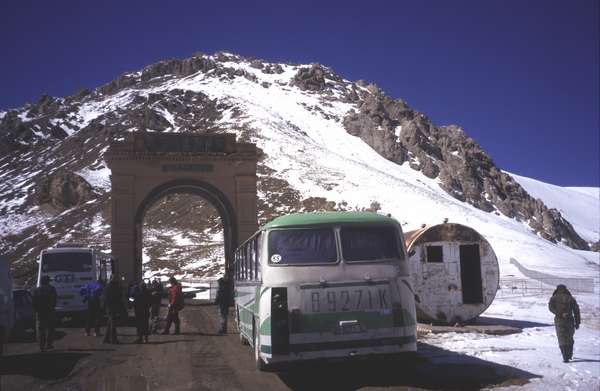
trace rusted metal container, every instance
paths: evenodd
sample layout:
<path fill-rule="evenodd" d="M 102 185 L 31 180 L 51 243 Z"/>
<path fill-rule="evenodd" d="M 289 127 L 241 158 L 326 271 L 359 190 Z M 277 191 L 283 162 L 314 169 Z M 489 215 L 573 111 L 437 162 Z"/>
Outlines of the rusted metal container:
<path fill-rule="evenodd" d="M 460 224 L 450 223 L 437 224 L 404 233 L 416 298 L 417 316 L 419 321 L 447 324 L 463 323 L 473 319 L 485 311 L 493 301 L 499 286 L 499 267 L 496 255 L 488 241 L 474 229 Z"/>

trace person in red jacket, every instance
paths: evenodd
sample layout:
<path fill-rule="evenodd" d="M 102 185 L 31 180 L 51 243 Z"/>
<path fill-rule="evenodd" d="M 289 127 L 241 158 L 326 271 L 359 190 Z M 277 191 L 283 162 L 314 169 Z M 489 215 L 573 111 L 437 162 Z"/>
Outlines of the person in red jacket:
<path fill-rule="evenodd" d="M 184 307 L 184 299 L 181 285 L 177 281 L 173 276 L 168 280 L 171 285 L 168 289 L 169 303 L 168 308 L 167 321 L 166 326 L 162 334 L 169 334 L 171 324 L 174 323 L 175 325 L 175 330 L 174 334 L 180 334 L 180 324 L 179 313 Z"/>

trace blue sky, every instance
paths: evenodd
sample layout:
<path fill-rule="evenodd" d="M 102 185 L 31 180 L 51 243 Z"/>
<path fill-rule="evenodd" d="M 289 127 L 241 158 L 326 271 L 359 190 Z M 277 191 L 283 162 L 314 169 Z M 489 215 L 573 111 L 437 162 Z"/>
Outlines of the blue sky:
<path fill-rule="evenodd" d="M 56 96 L 68 95 L 83 87 L 94 88 L 124 73 L 166 58 L 187 57 L 196 52 L 211 53 L 222 50 L 269 60 L 301 63 L 318 62 L 331 67 L 345 78 L 352 80 L 363 79 L 375 83 L 392 97 L 402 99 L 438 124 L 458 124 L 485 149 L 502 169 L 562 186 L 600 186 L 599 117 L 599 8 L 597 0 L 552 1 L 548 0 L 426 1 L 257 1 L 223 1 L 214 3 L 201 1 L 122 1 L 116 2 L 3 0 L 0 5 L 2 48 L 0 67 L 0 110 L 36 101 L 43 92 Z"/>

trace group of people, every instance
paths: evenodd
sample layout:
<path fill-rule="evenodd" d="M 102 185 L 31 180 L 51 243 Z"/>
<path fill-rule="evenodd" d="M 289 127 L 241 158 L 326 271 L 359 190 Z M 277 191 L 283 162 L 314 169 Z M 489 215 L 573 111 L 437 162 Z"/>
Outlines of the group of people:
<path fill-rule="evenodd" d="M 158 333 L 161 301 L 163 294 L 163 288 L 161 283 L 156 279 L 149 284 L 143 281 L 131 286 L 129 290 L 129 297 L 133 304 L 137 334 L 136 343 L 148 342 L 148 337 L 150 333 Z M 171 324 L 175 325 L 174 334 L 180 334 L 180 324 L 179 313 L 184 307 L 184 298 L 181 285 L 173 276 L 169 280 L 170 286 L 167 291 L 169 300 L 168 305 L 168 310 L 165 327 L 161 334 L 170 334 Z"/>
<path fill-rule="evenodd" d="M 162 284 L 158 279 L 154 279 L 150 284 L 143 280 L 129 286 L 128 293 L 128 297 L 133 306 L 137 336 L 135 343 L 148 343 L 150 333 L 158 333 L 161 303 L 164 291 Z M 175 334 L 180 334 L 180 322 L 178 313 L 184 308 L 184 299 L 181 285 L 174 276 L 169 279 L 170 286 L 167 291 L 169 300 L 168 304 L 167 323 L 161 334 L 169 334 L 171 324 L 175 322 Z M 105 305 L 106 307 L 108 321 L 107 326 L 107 334 L 105 337 L 105 342 L 114 344 L 118 343 L 116 325 L 116 318 L 125 311 L 122 302 L 121 290 L 119 289 L 119 299 L 117 304 L 116 296 L 112 301 L 112 295 L 105 295 L 107 301 Z"/>
<path fill-rule="evenodd" d="M 117 344 L 117 322 L 119 317 L 126 313 L 126 308 L 123 304 L 123 294 L 119 281 L 113 278 L 105 287 L 102 279 L 82 287 L 81 293 L 88 306 L 85 334 L 89 337 L 91 328 L 95 336 L 100 336 L 100 324 L 104 311 L 107 317 L 107 326 L 103 342 Z M 157 333 L 163 289 L 162 284 L 156 279 L 148 285 L 144 280 L 130 287 L 128 294 L 133 303 L 137 333 L 136 343 L 148 342 L 150 332 Z M 559 284 L 554 292 L 548 304 L 549 309 L 554 315 L 554 320 L 559 347 L 565 363 L 573 358 L 574 332 L 580 325 L 580 311 L 577 302 L 565 285 Z M 41 351 L 53 349 L 52 339 L 54 314 L 57 298 L 56 289 L 52 287 L 48 276 L 43 276 L 39 287 L 34 290 L 33 305 L 38 321 L 38 337 Z M 172 276 L 169 280 L 168 296 L 169 300 L 166 325 L 161 334 L 169 334 L 171 325 L 174 324 L 174 334 L 180 334 L 180 324 L 179 313 L 184 307 L 184 299 L 181 284 Z M 227 318 L 232 299 L 232 288 L 228 277 L 219 278 L 216 300 L 221 320 L 219 334 L 227 334 Z M 152 328 L 149 327 L 152 319 Z"/>
<path fill-rule="evenodd" d="M 102 319 L 106 315 L 107 323 L 103 343 L 118 344 L 117 327 L 120 318 L 127 318 L 127 307 L 124 303 L 124 292 L 118 279 L 113 278 L 106 284 L 100 279 L 82 287 L 80 293 L 84 302 L 87 306 L 87 313 L 85 325 L 85 336 L 102 336 L 100 328 Z M 127 293 L 133 305 L 137 332 L 136 343 L 148 342 L 149 333 L 158 333 L 161 302 L 164 292 L 162 284 L 157 278 L 150 283 L 142 281 L 131 286 Z M 51 285 L 49 276 L 42 276 L 39 287 L 33 291 L 33 308 L 36 314 L 37 320 L 39 346 L 42 352 L 53 348 L 52 340 L 54 329 L 57 294 L 56 289 Z M 170 286 L 168 290 L 168 310 L 165 327 L 161 334 L 169 334 L 171 325 L 175 325 L 175 334 L 180 334 L 180 324 L 179 313 L 184 307 L 184 299 L 181 284 L 172 276 L 169 280 Z"/>

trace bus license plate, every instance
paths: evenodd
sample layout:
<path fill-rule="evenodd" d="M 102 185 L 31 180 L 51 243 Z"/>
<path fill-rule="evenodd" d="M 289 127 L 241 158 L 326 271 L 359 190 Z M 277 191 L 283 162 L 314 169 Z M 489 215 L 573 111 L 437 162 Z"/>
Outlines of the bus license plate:
<path fill-rule="evenodd" d="M 340 321 L 338 326 L 335 328 L 334 332 L 337 334 L 352 334 L 365 332 L 367 330 L 357 321 Z"/>
<path fill-rule="evenodd" d="M 372 287 L 327 288 L 317 289 L 308 289 L 303 292 L 304 313 L 335 312 L 364 311 L 382 311 L 391 309 L 391 298 L 389 288 L 386 284 Z"/>

